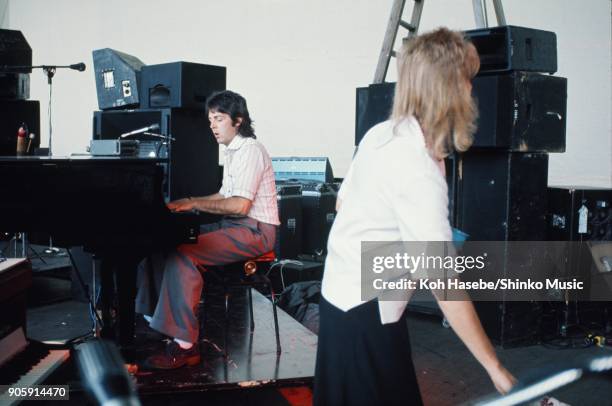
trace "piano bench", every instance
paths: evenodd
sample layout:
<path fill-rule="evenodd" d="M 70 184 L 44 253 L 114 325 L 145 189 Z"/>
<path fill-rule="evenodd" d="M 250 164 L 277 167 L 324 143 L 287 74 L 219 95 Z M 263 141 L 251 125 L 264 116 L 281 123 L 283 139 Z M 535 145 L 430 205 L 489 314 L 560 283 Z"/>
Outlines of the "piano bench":
<path fill-rule="evenodd" d="M 281 349 L 276 302 L 276 298 L 272 283 L 266 273 L 262 272 L 257 272 L 258 268 L 271 269 L 276 258 L 273 250 L 256 257 L 221 266 L 197 266 L 202 275 L 205 279 L 204 288 L 204 321 L 206 317 L 207 300 L 208 290 L 210 283 L 219 283 L 223 287 L 225 328 L 224 335 L 224 356 L 227 357 L 227 340 L 229 321 L 229 303 L 230 295 L 229 288 L 238 286 L 242 287 L 246 287 L 247 292 L 250 322 L 250 331 L 253 332 L 255 328 L 252 298 L 252 293 L 251 289 L 257 286 L 262 286 L 269 292 L 272 305 L 276 342 L 277 354 L 281 354 Z"/>

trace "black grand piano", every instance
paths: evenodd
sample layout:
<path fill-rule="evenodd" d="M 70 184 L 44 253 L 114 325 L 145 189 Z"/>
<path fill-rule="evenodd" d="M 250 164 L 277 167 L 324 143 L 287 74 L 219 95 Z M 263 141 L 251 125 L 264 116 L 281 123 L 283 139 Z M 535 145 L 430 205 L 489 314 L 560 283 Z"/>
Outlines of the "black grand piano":
<path fill-rule="evenodd" d="M 172 248 L 181 243 L 194 243 L 197 239 L 200 224 L 216 221 L 219 217 L 198 213 L 173 213 L 166 207 L 164 197 L 165 184 L 164 167 L 161 160 L 117 157 L 81 157 L 67 158 L 45 157 L 0 157 L 0 232 L 49 232 L 53 237 L 54 245 L 65 247 L 80 246 L 102 260 L 101 283 L 101 294 L 104 328 L 101 335 L 109 337 L 117 333 L 120 344 L 128 344 L 133 340 L 134 324 L 135 268 L 140 260 L 153 252 Z M 119 311 L 114 329 L 109 310 L 115 288 L 117 293 Z"/>

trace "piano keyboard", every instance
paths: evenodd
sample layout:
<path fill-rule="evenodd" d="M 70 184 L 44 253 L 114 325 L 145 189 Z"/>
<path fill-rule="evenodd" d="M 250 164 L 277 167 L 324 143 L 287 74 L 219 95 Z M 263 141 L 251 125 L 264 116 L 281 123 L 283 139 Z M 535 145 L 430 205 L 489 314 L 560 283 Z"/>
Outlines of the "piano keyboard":
<path fill-rule="evenodd" d="M 46 350 L 41 343 L 31 342 L 25 350 L 13 359 L 1 367 L 0 372 L 0 384 L 16 388 L 25 388 L 41 384 L 60 366 L 69 359 L 69 350 Z M 11 398 L 6 393 L 0 394 L 0 405 L 13 405 L 19 402 L 19 399 Z"/>

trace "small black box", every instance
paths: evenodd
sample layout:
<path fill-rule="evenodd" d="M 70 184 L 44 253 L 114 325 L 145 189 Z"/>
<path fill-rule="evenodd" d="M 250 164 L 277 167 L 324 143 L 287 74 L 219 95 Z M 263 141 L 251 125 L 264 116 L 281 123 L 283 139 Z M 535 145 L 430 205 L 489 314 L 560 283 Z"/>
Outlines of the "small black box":
<path fill-rule="evenodd" d="M 547 31 L 515 26 L 501 26 L 471 30 L 465 32 L 466 37 L 472 40 L 479 54 L 481 64 L 480 73 L 496 73 L 508 71 L 528 71 L 552 73 L 557 72 L 557 46 L 555 33 Z"/>
<path fill-rule="evenodd" d="M 142 87 L 143 97 L 141 101 L 141 108 L 182 108 L 204 110 L 206 100 L 214 91 L 226 90 L 226 67 L 184 62 L 168 63 L 144 66 L 142 70 Z"/>

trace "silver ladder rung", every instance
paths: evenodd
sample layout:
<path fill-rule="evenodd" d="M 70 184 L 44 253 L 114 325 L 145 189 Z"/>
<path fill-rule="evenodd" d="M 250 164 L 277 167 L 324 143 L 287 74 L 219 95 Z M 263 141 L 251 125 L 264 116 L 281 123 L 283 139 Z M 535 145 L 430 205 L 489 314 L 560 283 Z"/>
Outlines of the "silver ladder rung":
<path fill-rule="evenodd" d="M 399 20 L 399 25 L 411 32 L 413 32 L 417 30 L 418 28 L 407 22 L 403 20 Z"/>

